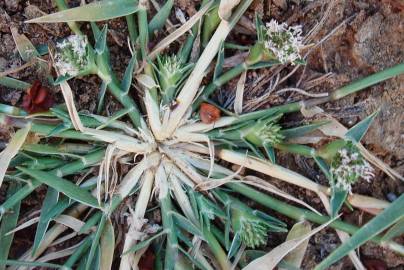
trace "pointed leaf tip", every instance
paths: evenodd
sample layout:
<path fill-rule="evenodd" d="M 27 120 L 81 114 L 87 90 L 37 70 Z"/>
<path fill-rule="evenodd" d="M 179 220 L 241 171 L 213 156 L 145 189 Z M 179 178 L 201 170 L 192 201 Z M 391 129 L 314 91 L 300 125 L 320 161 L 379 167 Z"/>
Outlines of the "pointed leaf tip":
<path fill-rule="evenodd" d="M 374 112 L 361 121 L 351 128 L 348 131 L 345 135 L 345 138 L 351 140 L 355 142 L 359 142 L 364 136 L 373 122 L 376 117 L 379 113 L 380 112 L 380 108 Z"/>

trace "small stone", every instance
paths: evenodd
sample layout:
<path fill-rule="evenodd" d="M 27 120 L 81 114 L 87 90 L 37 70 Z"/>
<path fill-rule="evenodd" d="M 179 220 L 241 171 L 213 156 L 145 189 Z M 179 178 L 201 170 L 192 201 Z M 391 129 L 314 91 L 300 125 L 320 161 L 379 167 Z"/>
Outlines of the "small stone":
<path fill-rule="evenodd" d="M 18 8 L 20 0 L 5 0 L 6 9 L 10 11 L 16 12 L 17 10 L 18 12 Z"/>
<path fill-rule="evenodd" d="M 397 199 L 397 196 L 393 193 L 391 192 L 387 194 L 387 199 L 391 202 L 392 202 Z"/>

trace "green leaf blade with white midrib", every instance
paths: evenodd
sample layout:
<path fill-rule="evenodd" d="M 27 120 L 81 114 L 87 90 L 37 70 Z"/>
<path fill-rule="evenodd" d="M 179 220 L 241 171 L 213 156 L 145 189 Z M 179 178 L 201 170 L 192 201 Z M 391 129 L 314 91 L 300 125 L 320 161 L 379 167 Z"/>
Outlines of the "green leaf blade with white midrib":
<path fill-rule="evenodd" d="M 85 190 L 77 186 L 71 182 L 63 178 L 54 175 L 50 173 L 37 170 L 28 169 L 21 167 L 17 167 L 17 169 L 28 175 L 32 177 L 36 180 L 51 187 L 60 192 L 73 199 L 74 200 L 94 208 L 102 208 L 98 204 L 97 199 Z"/>
<path fill-rule="evenodd" d="M 1 221 L 0 232 L 0 261 L 8 259 L 10 250 L 12 246 L 12 243 L 14 238 L 14 234 L 6 234 L 15 228 L 17 224 L 20 211 L 21 201 L 20 203 L 15 204 L 11 211 L 3 216 L 3 220 Z M 7 197 L 9 197 L 18 192 L 19 188 L 21 187 L 19 183 L 12 182 L 8 188 Z M 0 270 L 6 270 L 5 264 L 0 264 Z"/>
<path fill-rule="evenodd" d="M 404 215 L 404 195 L 402 195 L 397 199 L 386 209 L 363 226 L 348 240 L 341 245 L 336 249 L 324 260 L 314 269 L 318 270 L 327 269 L 330 265 L 347 255 L 348 253 L 374 237 L 394 223 L 401 219 Z"/>
<path fill-rule="evenodd" d="M 27 23 L 59 23 L 64 22 L 85 21 L 94 22 L 107 20 L 128 15 L 132 14 L 138 11 L 138 7 L 135 0 L 103 0 L 105 1 L 94 2 L 90 4 L 85 5 L 78 7 L 65 10 L 55 13 L 47 15 L 27 21 Z"/>

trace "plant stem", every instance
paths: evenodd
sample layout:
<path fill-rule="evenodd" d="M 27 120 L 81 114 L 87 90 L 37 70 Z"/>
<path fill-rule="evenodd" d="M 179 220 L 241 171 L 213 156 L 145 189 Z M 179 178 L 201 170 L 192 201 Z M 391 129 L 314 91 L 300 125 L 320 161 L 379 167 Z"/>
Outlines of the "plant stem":
<path fill-rule="evenodd" d="M 226 270 L 231 269 L 231 265 L 227 257 L 227 255 L 214 235 L 211 231 L 204 227 L 203 232 L 204 237 L 207 242 L 210 249 L 219 263 L 222 270 Z"/>
<path fill-rule="evenodd" d="M 376 73 L 361 79 L 355 81 L 350 84 L 339 89 L 335 91 L 328 96 L 323 98 L 313 99 L 309 100 L 305 102 L 306 107 L 310 107 L 318 105 L 323 103 L 337 100 L 346 96 L 373 85 L 398 75 L 404 73 L 404 63 L 398 64 L 392 67 Z"/>
<path fill-rule="evenodd" d="M 69 139 L 73 139 L 89 141 L 99 141 L 92 136 L 73 130 L 66 130 L 68 131 L 63 131 L 56 134 L 52 135 L 53 137 L 57 137 Z M 12 126 L 14 127 L 23 128 L 30 120 L 23 119 L 19 118 L 16 118 L 0 113 L 0 125 Z M 32 122 L 30 131 L 37 134 L 46 136 L 52 132 L 58 126 L 49 124 L 44 124 Z"/>
<path fill-rule="evenodd" d="M 225 184 L 234 191 L 243 195 L 273 210 L 296 220 L 308 220 L 315 223 L 319 224 L 323 224 L 329 221 L 331 218 L 327 216 L 322 216 L 315 213 L 311 211 L 299 208 L 288 204 L 278 200 L 268 195 L 258 191 L 243 184 L 233 183 Z M 359 229 L 358 227 L 344 222 L 340 220 L 336 220 L 329 225 L 330 227 L 352 234 L 356 233 Z M 386 246 L 395 251 L 400 251 L 401 246 L 394 242 L 381 242 L 381 238 L 377 236 L 372 239 L 372 241 L 378 244 L 382 244 Z"/>
<path fill-rule="evenodd" d="M 136 40 L 138 37 L 137 29 L 136 26 L 134 18 L 134 14 L 130 14 L 132 15 L 125 16 L 128 28 L 129 35 L 131 43 L 131 46 L 134 47 L 135 45 Z"/>
<path fill-rule="evenodd" d="M 154 32 L 161 30 L 165 24 L 171 12 L 171 10 L 174 4 L 174 0 L 166 0 L 164 4 L 152 19 L 148 25 L 148 31 L 150 36 L 152 36 Z"/>
<path fill-rule="evenodd" d="M 316 156 L 316 151 L 314 148 L 306 146 L 307 145 L 293 144 L 284 144 L 280 143 L 278 144 L 274 144 L 273 147 L 281 151 L 292 153 L 305 156 L 308 157 L 313 157 L 315 154 Z"/>
<path fill-rule="evenodd" d="M 148 46 L 148 31 L 147 10 L 147 0 L 140 0 L 138 5 L 139 5 L 138 17 L 139 37 L 140 48 L 141 48 L 142 59 L 144 62 L 147 58 Z"/>
<path fill-rule="evenodd" d="M 78 24 L 75 22 L 69 22 L 67 23 L 71 30 L 77 35 L 83 35 L 83 34 L 79 28 Z M 55 2 L 60 12 L 61 11 L 65 10 L 70 9 L 65 1 L 66 0 L 55 0 Z"/>
<path fill-rule="evenodd" d="M 318 98 L 310 99 L 306 101 L 296 102 L 274 107 L 269 109 L 246 114 L 241 117 L 244 121 L 252 116 L 252 119 L 261 117 L 269 114 L 282 113 L 289 113 L 293 112 L 300 111 L 303 107 L 308 108 L 321 104 L 328 102 L 337 100 L 351 94 L 388 79 L 401 74 L 404 73 L 404 64 L 399 64 L 392 67 L 364 78 L 358 80 L 333 92 L 331 95 L 323 98 Z"/>
<path fill-rule="evenodd" d="M 163 223 L 163 227 L 170 231 L 167 235 L 167 240 L 165 258 L 165 269 L 173 269 L 169 266 L 173 266 L 178 254 L 178 240 L 176 234 L 173 218 L 171 214 L 172 210 L 172 205 L 171 200 L 168 194 L 160 199 L 161 211 Z"/>
<path fill-rule="evenodd" d="M 108 88 L 113 96 L 126 108 L 131 110 L 128 114 L 134 125 L 138 128 L 142 126 L 142 118 L 138 107 L 132 98 L 125 92 L 123 92 L 119 85 L 116 82 L 112 81 L 108 84 Z"/>

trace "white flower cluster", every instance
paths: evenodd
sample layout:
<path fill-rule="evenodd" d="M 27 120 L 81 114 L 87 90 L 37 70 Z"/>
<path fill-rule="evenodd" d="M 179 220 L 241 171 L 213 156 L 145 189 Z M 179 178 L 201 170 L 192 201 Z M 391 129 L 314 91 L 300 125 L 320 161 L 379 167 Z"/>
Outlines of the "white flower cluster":
<path fill-rule="evenodd" d="M 55 56 L 55 66 L 61 75 L 73 76 L 77 75 L 88 66 L 88 54 L 87 49 L 88 43 L 87 38 L 79 35 L 72 35 L 61 41 L 57 43 L 56 46 L 57 50 Z"/>
<path fill-rule="evenodd" d="M 275 55 L 280 62 L 285 63 L 289 63 L 295 64 L 295 61 L 301 58 L 299 51 L 303 44 L 302 29 L 301 25 L 289 27 L 286 23 L 279 24 L 276 20 L 272 19 L 269 23 L 266 24 L 266 32 L 264 33 L 266 37 L 265 46 L 268 49 Z"/>
<path fill-rule="evenodd" d="M 351 185 L 355 183 L 360 177 L 369 182 L 374 176 L 374 170 L 370 164 L 361 156 L 359 152 L 348 148 L 344 148 L 340 150 L 339 149 L 336 159 L 333 163 L 330 170 L 334 178 L 336 188 L 342 188 L 350 192 L 351 192 Z"/>

